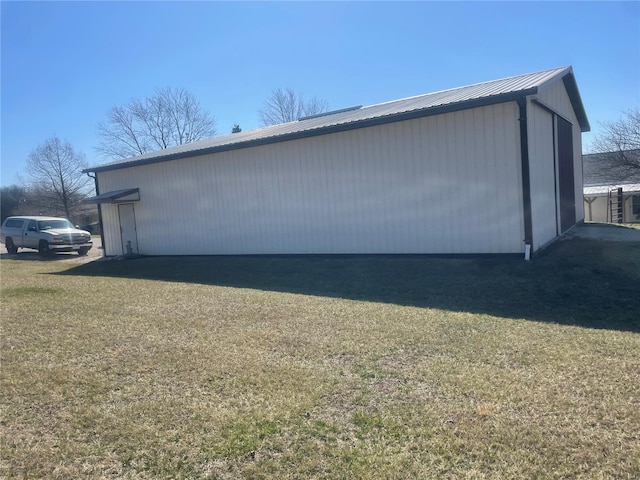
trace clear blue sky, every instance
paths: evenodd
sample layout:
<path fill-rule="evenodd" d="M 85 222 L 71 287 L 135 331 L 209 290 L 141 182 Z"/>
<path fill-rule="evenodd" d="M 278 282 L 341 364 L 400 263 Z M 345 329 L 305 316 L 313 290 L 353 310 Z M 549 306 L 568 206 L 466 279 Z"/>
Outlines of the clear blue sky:
<path fill-rule="evenodd" d="M 1 2 L 1 185 L 16 184 L 30 152 L 53 134 L 72 143 L 93 165 L 108 161 L 93 150 L 97 143 L 96 127 L 110 107 L 152 94 L 157 87 L 183 87 L 192 92 L 216 118 L 219 135 L 229 133 L 235 122 L 245 130 L 259 127 L 258 112 L 274 87 L 290 87 L 309 97 L 327 99 L 331 109 L 372 104 L 448 88 L 572 64 L 593 131 L 582 138 L 587 147 L 602 121 L 616 120 L 622 111 L 640 103 L 640 2 L 406 2 L 229 3 L 223 2 Z"/>

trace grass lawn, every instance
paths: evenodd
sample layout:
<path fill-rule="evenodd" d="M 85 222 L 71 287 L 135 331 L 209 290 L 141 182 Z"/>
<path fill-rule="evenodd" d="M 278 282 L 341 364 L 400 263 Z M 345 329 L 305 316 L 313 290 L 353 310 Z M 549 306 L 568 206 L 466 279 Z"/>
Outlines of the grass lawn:
<path fill-rule="evenodd" d="M 421 257 L 212 257 L 156 258 L 76 264 L 54 261 L 1 259 L 1 302 L 2 330 L 0 413 L 2 478 L 218 478 L 222 479 L 535 478 L 640 478 L 640 245 L 631 243 L 607 243 L 574 239 L 556 243 L 531 262 L 513 258 L 448 259 Z"/>

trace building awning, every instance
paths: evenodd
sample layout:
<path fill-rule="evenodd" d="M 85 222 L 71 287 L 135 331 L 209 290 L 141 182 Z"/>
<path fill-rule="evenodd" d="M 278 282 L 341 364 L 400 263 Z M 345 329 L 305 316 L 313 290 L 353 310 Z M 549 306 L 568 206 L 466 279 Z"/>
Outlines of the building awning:
<path fill-rule="evenodd" d="M 640 193 L 640 184 L 617 184 L 613 185 L 590 185 L 584 186 L 583 191 L 584 196 L 594 197 L 601 196 L 607 196 L 610 191 L 614 191 L 619 188 L 623 188 L 623 194 L 631 194 Z"/>
<path fill-rule="evenodd" d="M 85 199 L 83 203 L 93 203 L 97 204 L 110 203 L 120 203 L 136 201 L 140 201 L 139 188 L 132 188 L 130 189 L 125 189 L 108 192 L 92 197 Z"/>

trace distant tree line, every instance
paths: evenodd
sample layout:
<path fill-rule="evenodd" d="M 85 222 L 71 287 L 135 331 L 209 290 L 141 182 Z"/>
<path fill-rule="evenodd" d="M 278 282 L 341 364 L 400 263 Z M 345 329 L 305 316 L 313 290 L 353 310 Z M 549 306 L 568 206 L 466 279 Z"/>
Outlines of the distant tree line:
<path fill-rule="evenodd" d="M 74 205 L 70 210 L 68 216 L 62 207 L 48 191 L 31 186 L 17 185 L 11 185 L 0 188 L 0 217 L 2 222 L 7 216 L 24 215 L 39 215 L 63 217 L 68 218 L 75 224 L 82 226 L 90 225 L 97 222 L 97 209 L 95 205 L 82 203 L 85 196 L 79 195 L 74 196 Z"/>

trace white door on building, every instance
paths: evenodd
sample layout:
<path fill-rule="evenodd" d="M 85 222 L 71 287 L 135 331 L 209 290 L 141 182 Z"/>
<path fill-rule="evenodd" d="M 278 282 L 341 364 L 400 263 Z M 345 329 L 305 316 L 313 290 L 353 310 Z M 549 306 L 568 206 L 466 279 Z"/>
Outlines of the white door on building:
<path fill-rule="evenodd" d="M 138 254 L 138 248 L 137 237 L 134 208 L 133 204 L 122 204 L 118 206 L 123 253 L 126 255 L 134 254 Z"/>

